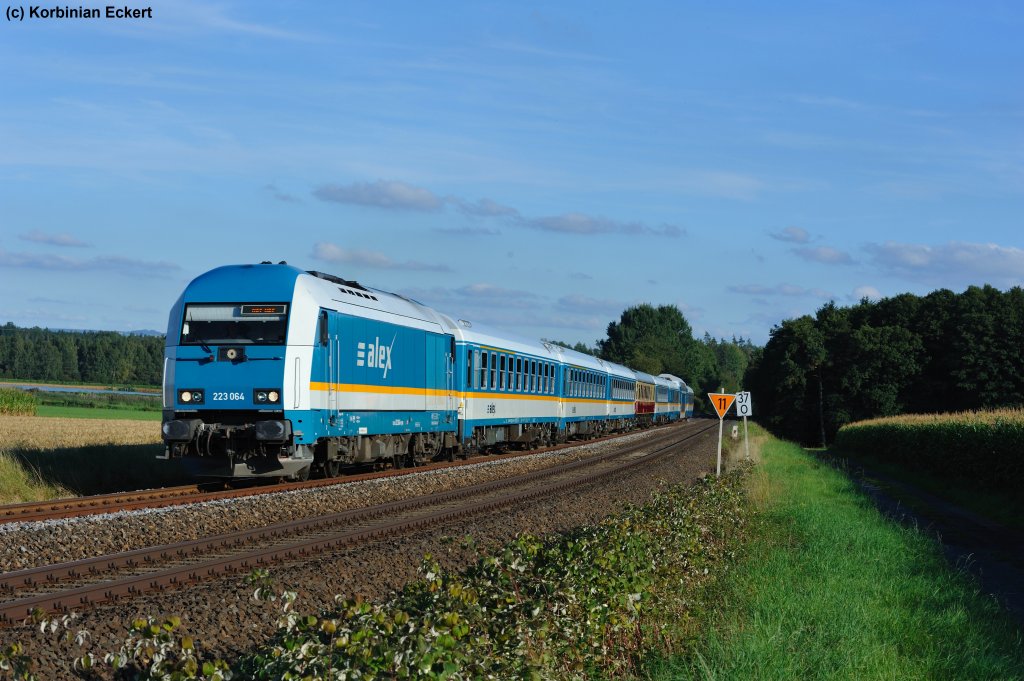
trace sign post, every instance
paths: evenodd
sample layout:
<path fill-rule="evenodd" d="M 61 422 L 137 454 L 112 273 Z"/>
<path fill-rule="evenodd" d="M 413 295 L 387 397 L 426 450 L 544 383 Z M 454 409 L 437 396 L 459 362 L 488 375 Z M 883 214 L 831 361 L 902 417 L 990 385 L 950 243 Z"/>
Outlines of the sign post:
<path fill-rule="evenodd" d="M 743 418 L 746 459 L 748 462 L 750 460 L 749 449 L 749 444 L 747 428 L 747 417 L 752 415 L 752 404 L 749 391 L 745 391 L 737 394 L 736 405 L 737 414 Z"/>
<path fill-rule="evenodd" d="M 720 424 L 718 436 L 717 461 L 716 477 L 720 477 L 721 469 L 722 440 L 724 416 L 732 405 L 736 398 L 735 394 L 708 393 L 708 396 L 720 419 Z"/>

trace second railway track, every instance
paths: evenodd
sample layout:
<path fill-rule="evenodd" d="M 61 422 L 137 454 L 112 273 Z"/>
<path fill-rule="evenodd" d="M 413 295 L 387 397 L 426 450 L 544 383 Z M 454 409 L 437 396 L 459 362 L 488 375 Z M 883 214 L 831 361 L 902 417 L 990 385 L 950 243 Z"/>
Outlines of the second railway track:
<path fill-rule="evenodd" d="M 671 429 L 653 441 L 644 441 L 610 453 L 494 481 L 375 506 L 190 541 L 7 573 L 0 576 L 0 625 L 9 626 L 35 614 L 61 612 L 249 570 L 276 563 L 302 559 L 322 552 L 341 549 L 483 513 L 597 482 L 665 456 L 713 427 L 694 424 L 681 433 Z"/>

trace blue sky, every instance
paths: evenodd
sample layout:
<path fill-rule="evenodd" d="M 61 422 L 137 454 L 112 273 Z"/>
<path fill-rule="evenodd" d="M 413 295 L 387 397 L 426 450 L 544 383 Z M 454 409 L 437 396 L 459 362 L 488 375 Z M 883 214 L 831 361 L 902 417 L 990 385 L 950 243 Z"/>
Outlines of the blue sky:
<path fill-rule="evenodd" d="M 763 344 L 773 324 L 835 302 L 988 283 L 1004 289 L 1024 282 L 1024 11 L 1018 3 L 869 2 L 747 3 L 392 3 L 202 2 L 153 3 L 153 19 L 29 19 L 0 26 L 0 323 L 86 329 L 165 329 L 168 309 L 190 279 L 220 264 L 284 260 L 409 295 L 443 311 L 533 336 L 593 343 L 625 307 L 642 302 L 679 305 L 699 335 L 744 336 Z"/>

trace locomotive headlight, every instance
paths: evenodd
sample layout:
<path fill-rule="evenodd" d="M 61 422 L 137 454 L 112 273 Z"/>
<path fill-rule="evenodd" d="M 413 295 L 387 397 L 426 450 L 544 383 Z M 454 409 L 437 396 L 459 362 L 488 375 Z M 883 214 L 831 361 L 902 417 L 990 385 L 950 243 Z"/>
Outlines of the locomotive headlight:
<path fill-rule="evenodd" d="M 265 388 L 263 389 L 255 389 L 253 392 L 253 402 L 256 404 L 278 404 L 280 401 L 280 389 L 273 389 Z"/>
<path fill-rule="evenodd" d="M 190 389 L 180 390 L 178 395 L 179 401 L 184 404 L 202 404 L 204 399 L 204 394 L 202 390 Z"/>

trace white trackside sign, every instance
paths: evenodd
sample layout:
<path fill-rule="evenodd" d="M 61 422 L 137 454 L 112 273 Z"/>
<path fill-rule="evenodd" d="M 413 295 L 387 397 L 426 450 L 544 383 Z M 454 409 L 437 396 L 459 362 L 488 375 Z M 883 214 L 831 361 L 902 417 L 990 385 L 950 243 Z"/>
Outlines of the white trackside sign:
<path fill-rule="evenodd" d="M 746 417 L 753 416 L 750 392 L 744 391 L 736 394 L 736 407 L 737 415 L 741 417 Z"/>

